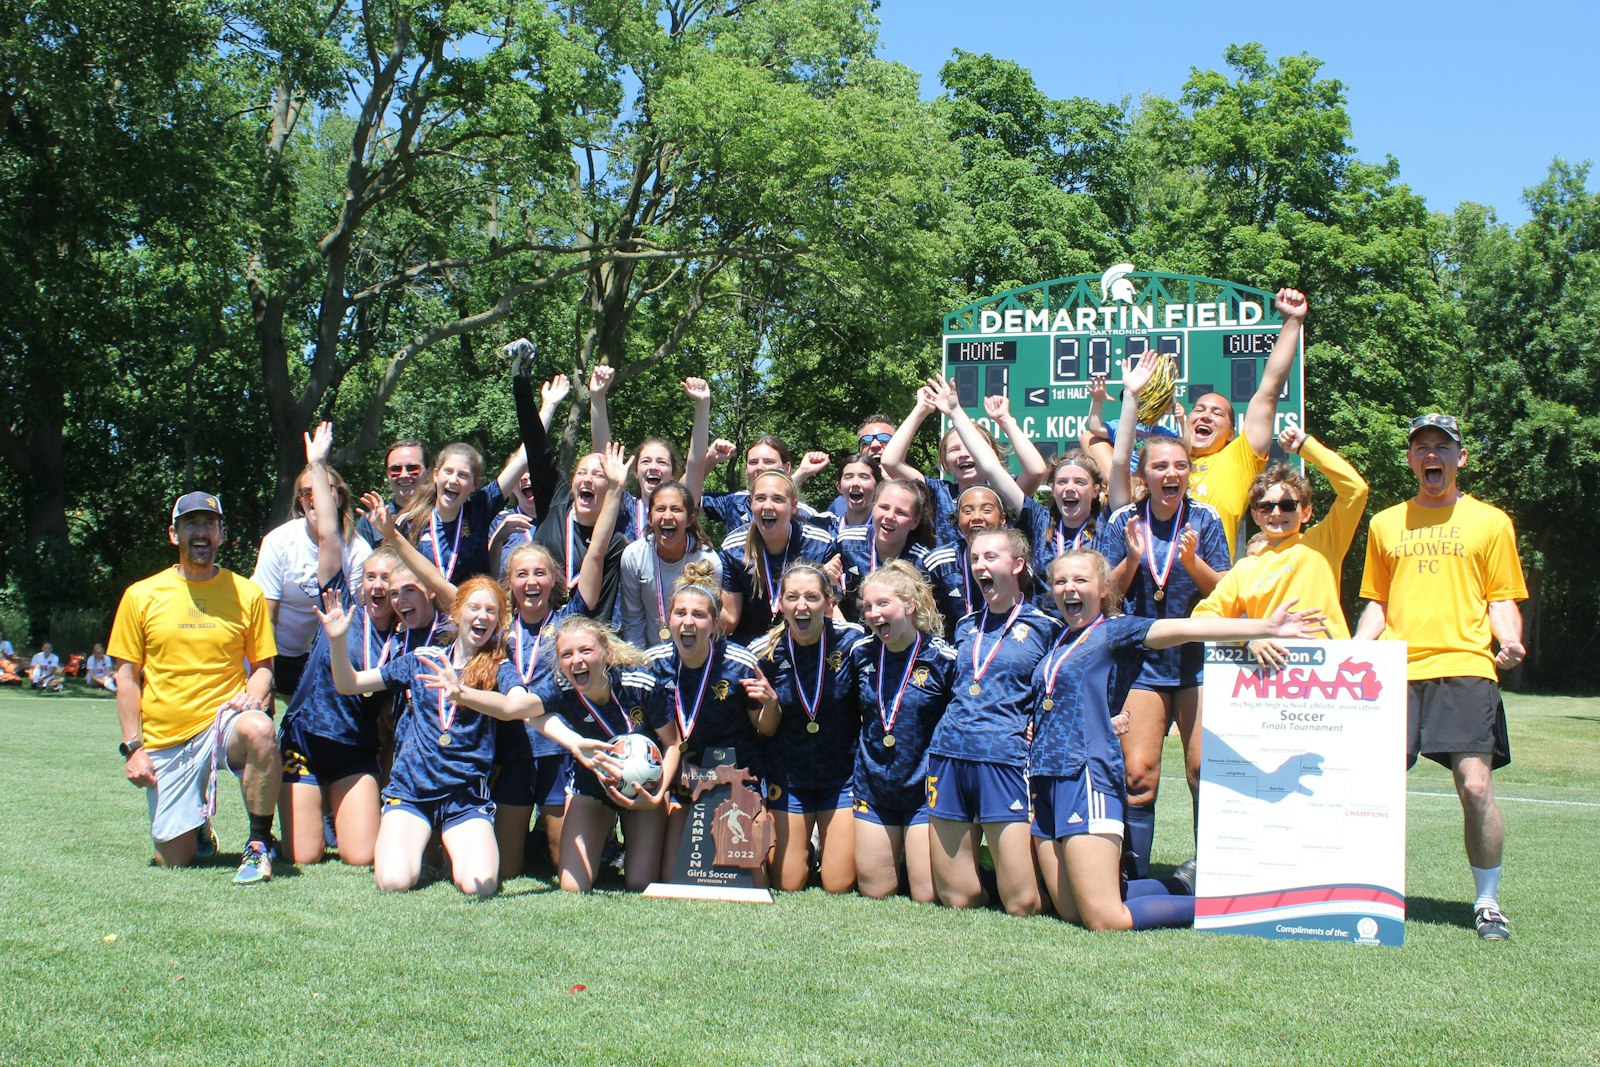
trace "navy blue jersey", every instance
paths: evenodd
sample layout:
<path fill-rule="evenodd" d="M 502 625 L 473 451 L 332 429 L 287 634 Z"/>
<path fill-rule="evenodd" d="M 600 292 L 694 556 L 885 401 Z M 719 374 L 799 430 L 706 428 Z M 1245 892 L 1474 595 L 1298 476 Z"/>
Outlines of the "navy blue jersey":
<path fill-rule="evenodd" d="M 588 614 L 581 597 L 575 590 L 572 599 L 550 613 L 538 628 L 530 626 L 517 614 L 506 640 L 507 656 L 530 691 L 539 692 L 538 687 L 556 673 L 554 634 L 556 626 L 571 614 Z M 530 760 L 537 756 L 562 755 L 567 750 L 523 721 L 501 721 L 497 738 L 496 761 L 502 763 Z"/>
<path fill-rule="evenodd" d="M 590 704 L 574 690 L 566 676 L 557 670 L 535 683 L 530 689 L 542 701 L 545 714 L 558 714 L 579 736 L 606 741 L 625 733 L 647 731 L 647 710 L 653 703 L 654 678 L 644 667 L 626 668 L 613 666 L 608 669 L 610 696 L 604 705 Z M 604 790 L 593 772 L 575 762 L 574 773 L 577 783 L 587 783 L 592 796 L 604 795 Z"/>
<path fill-rule="evenodd" d="M 961 490 L 954 481 L 929 474 L 924 480 L 929 489 L 933 505 L 932 519 L 936 544 L 942 545 L 952 542 L 960 536 L 956 523 L 956 503 Z"/>
<path fill-rule="evenodd" d="M 430 514 L 415 542 L 422 555 L 436 565 L 447 581 L 457 585 L 476 575 L 489 574 L 491 566 L 488 551 L 492 523 L 502 506 L 503 499 L 498 481 L 490 481 L 470 494 L 455 519 L 447 522 L 440 518 L 436 510 Z"/>
<path fill-rule="evenodd" d="M 428 689 L 417 675 L 431 672 L 431 667 L 415 653 L 409 653 L 379 668 L 385 684 L 406 686 L 411 695 L 404 728 L 397 727 L 396 753 L 386 794 L 410 801 L 435 801 L 465 787 L 476 787 L 486 794 L 494 759 L 497 720 L 445 699 L 440 691 Z M 507 693 L 523 685 L 512 664 L 502 662 L 497 678 L 497 690 Z M 442 657 L 449 658 L 450 649 L 437 649 Z M 440 743 L 443 736 L 449 737 L 449 744 Z"/>
<path fill-rule="evenodd" d="M 1120 711 L 1143 658 L 1143 641 L 1155 619 L 1124 615 L 1106 619 L 1086 635 L 1062 633 L 1057 645 L 1040 663 L 1033 674 L 1034 736 L 1029 753 L 1030 773 L 1041 776 L 1070 777 L 1088 769 L 1093 786 L 1103 794 L 1122 795 L 1125 779 L 1121 742 L 1111 729 L 1110 718 Z M 1054 685 L 1049 685 L 1050 672 L 1054 671 Z"/>
<path fill-rule="evenodd" d="M 387 693 L 343 695 L 334 687 L 330 657 L 331 650 L 325 634 L 319 629 L 300 680 L 284 714 L 283 730 L 295 724 L 307 734 L 344 744 L 377 750 L 378 744 L 377 718 L 380 711 L 391 700 Z M 392 630 L 382 631 L 373 625 L 365 609 L 357 607 L 353 612 L 347 639 L 347 653 L 354 670 L 359 671 L 381 667 L 395 654 L 400 642 Z M 337 580 L 343 588 L 343 576 Z"/>
<path fill-rule="evenodd" d="M 765 638 L 750 648 L 774 689 L 782 712 L 778 729 L 767 745 L 766 777 L 789 789 L 837 789 L 847 784 L 853 772 L 855 748 L 860 731 L 861 711 L 846 660 L 849 650 L 866 636 L 859 626 L 829 620 L 822 639 L 809 646 L 787 641 L 784 634 Z"/>
<path fill-rule="evenodd" d="M 619 516 L 617 522 L 617 529 L 629 543 L 638 540 L 648 532 L 648 514 L 643 499 L 624 489 L 621 495 Z"/>
<path fill-rule="evenodd" d="M 731 533 L 722 546 L 722 590 L 742 595 L 743 601 L 739 622 L 731 638 L 737 642 L 747 644 L 764 635 L 773 625 L 778 614 L 773 599 L 785 565 L 802 559 L 821 566 L 839 552 L 833 536 L 819 527 L 791 519 L 786 549 L 778 555 L 766 553 L 765 581 L 747 570 L 745 556 L 745 532 Z"/>
<path fill-rule="evenodd" d="M 1102 551 L 1113 569 L 1127 556 L 1126 530 L 1128 522 L 1137 515 L 1143 524 L 1149 544 L 1124 599 L 1125 613 L 1156 619 L 1186 619 L 1203 596 L 1176 555 L 1164 583 L 1164 598 L 1154 598 L 1158 587 L 1150 565 L 1153 557 L 1156 575 L 1161 573 L 1185 525 L 1193 527 L 1198 535 L 1197 556 L 1220 573 L 1230 568 L 1230 554 L 1220 517 L 1212 507 L 1185 498 L 1175 516 L 1164 521 L 1156 518 L 1145 503 L 1125 505 L 1109 518 L 1102 539 Z M 1149 686 L 1198 686 L 1205 652 L 1201 643 L 1188 643 L 1146 653 L 1138 684 Z"/>
<path fill-rule="evenodd" d="M 855 756 L 852 783 L 854 797 L 877 807 L 904 811 L 918 809 L 926 800 L 927 750 L 935 729 L 951 699 L 956 673 L 956 649 L 939 637 L 924 635 L 918 643 L 897 653 L 887 651 L 880 638 L 869 636 L 852 647 L 847 661 L 862 712 L 862 726 Z M 892 745 L 885 744 L 886 735 L 895 738 Z"/>
<path fill-rule="evenodd" d="M 1032 711 L 1031 686 L 1032 671 L 1053 642 L 1062 624 L 1024 602 L 1008 628 L 1006 615 L 981 609 L 963 618 L 956 627 L 957 660 L 954 691 L 949 708 L 936 729 L 929 750 L 932 755 L 1019 767 L 1024 765 L 1027 747 L 1023 737 Z"/>
<path fill-rule="evenodd" d="M 936 602 L 945 619 L 947 640 L 953 640 L 956 624 L 966 615 L 982 606 L 981 595 L 971 573 L 969 547 L 965 539 L 956 533 L 953 541 L 939 545 L 928 553 L 921 562 L 921 567 L 928 576 L 933 589 Z"/>
<path fill-rule="evenodd" d="M 1068 549 L 1081 548 L 1100 550 L 1098 531 L 1105 524 L 1097 523 L 1093 515 L 1081 527 L 1072 528 L 1059 525 L 1050 507 L 1030 502 L 1019 517 L 1017 525 L 1027 533 L 1031 543 L 1030 567 L 1035 577 L 1034 604 L 1047 613 L 1055 616 L 1057 612 L 1049 586 L 1049 565 Z"/>
<path fill-rule="evenodd" d="M 859 606 L 856 600 L 856 595 L 862 580 L 875 569 L 890 561 L 890 557 L 879 557 L 875 547 L 875 524 L 870 521 L 863 525 L 843 527 L 838 536 L 838 546 L 844 569 L 844 596 L 839 605 L 846 618 L 855 621 L 859 619 Z M 901 558 L 921 569 L 923 561 L 931 550 L 924 545 L 912 542 L 905 545 Z"/>
<path fill-rule="evenodd" d="M 722 523 L 724 530 L 730 534 L 749 524 L 753 518 L 750 503 L 750 494 L 748 490 L 732 491 L 703 493 L 701 503 L 702 510 Z M 830 511 L 820 513 L 801 500 L 796 506 L 796 515 L 800 520 L 831 532 L 837 520 Z"/>
<path fill-rule="evenodd" d="M 743 681 L 757 676 L 757 660 L 746 647 L 719 639 L 714 643 L 708 661 L 697 669 L 683 665 L 674 643 L 659 644 L 648 650 L 646 667 L 654 678 L 654 696 L 648 712 L 649 725 L 658 732 L 677 722 L 684 762 L 701 765 L 707 748 L 732 747 L 741 766 L 759 775 L 765 748 L 750 716 L 757 703 L 747 696 Z"/>
<path fill-rule="evenodd" d="M 537 530 L 537 521 L 529 530 L 518 530 L 508 534 L 500 549 L 497 559 L 493 561 L 495 565 L 495 576 L 499 578 L 503 577 L 506 564 L 513 550 L 522 545 L 531 543 Z M 518 507 L 513 506 L 504 509 L 495 515 L 490 524 L 490 541 L 498 533 L 509 517 L 521 513 Z"/>

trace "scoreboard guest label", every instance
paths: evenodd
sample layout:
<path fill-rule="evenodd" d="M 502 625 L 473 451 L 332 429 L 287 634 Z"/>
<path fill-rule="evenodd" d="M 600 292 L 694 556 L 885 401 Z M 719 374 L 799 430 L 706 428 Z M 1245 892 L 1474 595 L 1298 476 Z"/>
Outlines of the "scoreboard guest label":
<path fill-rule="evenodd" d="M 954 381 L 960 403 L 976 421 L 995 431 L 981 404 L 986 395 L 1006 395 L 1013 414 L 1046 457 L 1073 448 L 1088 419 L 1090 377 L 1105 373 L 1111 398 L 1103 417 L 1117 419 L 1116 397 L 1121 384 L 1119 361 L 1126 358 L 1136 363 L 1149 351 L 1172 356 L 1177 367 L 1175 397 L 1189 407 L 1195 398 L 1214 391 L 1230 399 L 1241 421 L 1281 325 L 1271 292 L 1232 282 L 1186 275 L 1136 271 L 1126 262 L 1098 274 L 1075 275 L 1008 291 L 956 309 L 945 316 L 943 342 L 944 374 Z M 1303 351 L 1298 353 L 1279 405 L 1274 435 L 1286 425 L 1303 423 Z"/>
<path fill-rule="evenodd" d="M 1289 645 L 1290 665 L 1280 672 L 1262 672 L 1242 646 L 1207 645 L 1198 833 L 1195 929 L 1266 937 L 1394 945 L 1403 944 L 1405 855 L 1406 647 L 1402 641 L 1330 641 Z"/>

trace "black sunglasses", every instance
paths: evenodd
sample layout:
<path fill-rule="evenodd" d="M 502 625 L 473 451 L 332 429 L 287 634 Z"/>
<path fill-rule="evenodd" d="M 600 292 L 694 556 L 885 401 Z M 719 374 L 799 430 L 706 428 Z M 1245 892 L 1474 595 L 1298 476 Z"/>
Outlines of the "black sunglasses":
<path fill-rule="evenodd" d="M 859 437 L 859 443 L 864 446 L 874 442 L 887 444 L 893 437 L 893 433 L 880 432 L 871 434 L 864 434 Z"/>
<path fill-rule="evenodd" d="M 1298 511 L 1301 502 L 1292 497 L 1282 497 L 1275 501 L 1258 501 L 1253 508 L 1259 512 L 1270 513 L 1275 510 L 1286 514 Z"/>

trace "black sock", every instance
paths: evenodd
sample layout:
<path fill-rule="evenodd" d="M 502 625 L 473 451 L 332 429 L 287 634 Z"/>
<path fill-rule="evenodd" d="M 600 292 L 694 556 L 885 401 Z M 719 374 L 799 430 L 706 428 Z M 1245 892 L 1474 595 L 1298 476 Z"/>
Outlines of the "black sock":
<path fill-rule="evenodd" d="M 260 815 L 249 813 L 250 840 L 267 843 L 272 841 L 272 827 L 274 815 L 270 814 Z"/>

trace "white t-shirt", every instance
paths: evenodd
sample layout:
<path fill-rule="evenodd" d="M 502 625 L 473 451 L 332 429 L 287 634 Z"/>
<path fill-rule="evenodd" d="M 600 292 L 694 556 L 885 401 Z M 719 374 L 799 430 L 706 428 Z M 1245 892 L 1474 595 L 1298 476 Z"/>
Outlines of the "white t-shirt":
<path fill-rule="evenodd" d="M 60 664 L 59 656 L 52 652 L 48 654 L 41 651 L 33 656 L 30 662 L 31 668 L 31 678 L 36 681 L 40 681 L 54 674 L 58 671 Z"/>
<path fill-rule="evenodd" d="M 0 639 L 0 654 L 9 657 L 15 657 L 15 650 L 13 644 L 7 639 Z"/>
<path fill-rule="evenodd" d="M 252 579 L 270 599 L 278 602 L 277 620 L 274 626 L 278 655 L 296 656 L 308 653 L 314 641 L 319 624 L 315 611 L 320 585 L 318 578 L 318 548 L 303 517 L 298 517 L 270 531 L 263 539 Z M 354 596 L 359 590 L 362 565 L 373 550 L 361 537 L 354 537 L 344 545 L 343 570 Z"/>
<path fill-rule="evenodd" d="M 86 658 L 86 665 L 89 676 L 94 679 L 99 680 L 113 673 L 114 668 L 112 659 L 107 655 L 96 656 L 92 654 Z"/>

